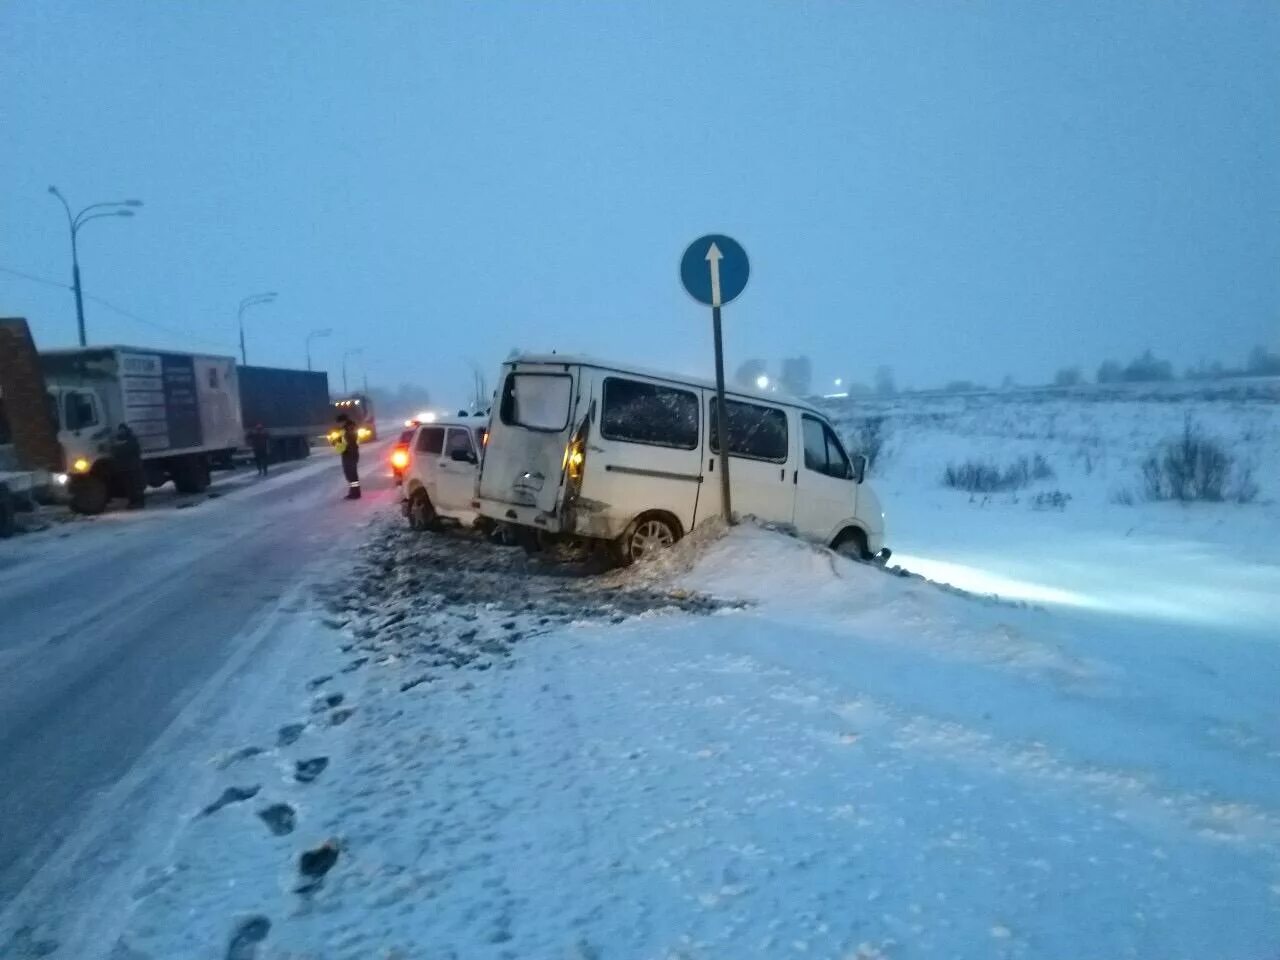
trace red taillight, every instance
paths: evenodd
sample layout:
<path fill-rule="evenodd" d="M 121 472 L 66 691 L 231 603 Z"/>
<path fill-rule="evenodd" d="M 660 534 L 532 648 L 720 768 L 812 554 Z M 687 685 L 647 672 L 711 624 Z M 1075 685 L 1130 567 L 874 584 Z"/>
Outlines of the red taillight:
<path fill-rule="evenodd" d="M 402 447 L 396 447 L 391 454 L 390 461 L 393 467 L 397 469 L 404 469 L 407 465 L 409 457 L 407 449 Z"/>

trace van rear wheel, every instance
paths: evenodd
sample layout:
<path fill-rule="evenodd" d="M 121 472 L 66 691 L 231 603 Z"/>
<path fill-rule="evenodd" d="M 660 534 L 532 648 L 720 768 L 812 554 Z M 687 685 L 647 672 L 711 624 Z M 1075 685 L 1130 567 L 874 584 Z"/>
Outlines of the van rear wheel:
<path fill-rule="evenodd" d="M 629 565 L 642 558 L 671 546 L 680 539 L 681 531 L 675 522 L 660 514 L 649 514 L 636 519 L 615 543 L 615 559 L 622 565 Z"/>

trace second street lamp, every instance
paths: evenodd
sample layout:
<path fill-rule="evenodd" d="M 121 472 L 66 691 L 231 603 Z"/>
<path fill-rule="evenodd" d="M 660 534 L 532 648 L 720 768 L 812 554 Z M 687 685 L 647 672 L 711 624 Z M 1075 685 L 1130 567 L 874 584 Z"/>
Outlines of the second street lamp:
<path fill-rule="evenodd" d="M 242 366 L 247 366 L 247 360 L 243 319 L 245 311 L 251 306 L 273 302 L 277 295 L 273 290 L 263 293 L 255 294 L 244 298 L 240 303 L 238 311 L 239 340 Z"/>
<path fill-rule="evenodd" d="M 87 341 L 80 273 L 78 262 L 78 232 L 83 225 L 91 220 L 107 217 L 134 217 L 134 209 L 143 206 L 142 201 L 134 199 L 92 204 L 73 214 L 66 198 L 55 185 L 49 185 L 48 192 L 60 201 L 66 212 L 70 233 L 73 263 L 73 286 L 76 306 L 79 343 L 81 347 L 87 346 Z"/>
<path fill-rule="evenodd" d="M 350 356 L 358 356 L 363 354 L 363 348 L 351 348 L 343 352 L 342 359 L 342 373 L 343 393 L 346 394 L 348 390 L 347 375 L 347 358 Z"/>
<path fill-rule="evenodd" d="M 306 363 L 308 372 L 312 370 L 311 342 L 315 339 L 322 338 L 330 336 L 334 331 L 330 328 L 325 328 L 311 331 L 306 338 Z"/>

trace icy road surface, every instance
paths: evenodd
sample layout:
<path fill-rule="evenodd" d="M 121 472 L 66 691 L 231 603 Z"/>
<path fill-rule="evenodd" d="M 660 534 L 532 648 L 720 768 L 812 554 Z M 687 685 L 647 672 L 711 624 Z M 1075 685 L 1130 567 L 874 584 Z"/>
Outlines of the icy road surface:
<path fill-rule="evenodd" d="M 1170 634 L 1161 623 L 992 601 L 860 565 L 750 526 L 698 546 L 687 541 L 655 566 L 601 579 L 559 577 L 465 538 L 410 534 L 387 517 L 296 638 L 309 656 L 267 666 L 276 698 L 264 697 L 222 741 L 164 844 L 132 878 L 127 912 L 102 929 L 120 959 L 280 960 L 364 958 L 894 958 L 1274 958 L 1280 945 L 1280 760 L 1274 695 L 1280 652 L 1262 636 Z M 24 932 L 26 949 L 48 935 L 39 926 Z"/>
<path fill-rule="evenodd" d="M 371 496 L 357 504 L 339 501 L 345 488 L 336 461 L 322 456 L 302 466 L 286 466 L 265 481 L 247 480 L 212 488 L 223 495 L 181 510 L 164 509 L 165 496 L 154 497 L 160 509 L 113 513 L 4 542 L 0 547 L 0 906 L 12 905 L 37 874 L 48 881 L 27 892 L 26 901 L 64 897 L 76 883 L 99 884 L 98 868 L 120 856 L 109 834 L 118 828 L 127 847 L 129 830 L 146 830 L 154 808 L 100 810 L 130 797 L 128 784 L 117 784 L 149 754 L 180 751 L 189 718 L 247 665 L 278 641 L 277 620 L 298 598 L 311 564 L 346 546 L 378 504 L 392 497 L 389 479 L 371 479 Z M 84 835 L 95 828 L 105 835 L 91 840 Z M 373 451 L 365 458 L 372 467 L 379 458 Z M 48 903 L 35 904 L 37 917 Z"/>

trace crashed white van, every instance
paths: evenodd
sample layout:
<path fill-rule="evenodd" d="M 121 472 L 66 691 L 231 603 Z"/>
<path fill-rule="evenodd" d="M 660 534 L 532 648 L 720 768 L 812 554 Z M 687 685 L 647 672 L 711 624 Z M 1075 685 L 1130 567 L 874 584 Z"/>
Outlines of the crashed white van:
<path fill-rule="evenodd" d="M 478 483 L 477 509 L 485 517 L 511 525 L 528 540 L 569 536 L 610 541 L 620 562 L 628 563 L 651 550 L 674 543 L 701 521 L 720 514 L 721 501 L 714 384 L 680 375 L 651 372 L 592 359 L 554 355 L 519 356 L 504 364 Z M 734 514 L 790 526 L 800 535 L 861 559 L 886 558 L 884 520 L 879 500 L 864 479 L 865 458 L 848 454 L 827 419 L 815 408 L 795 400 L 734 390 L 727 392 L 731 492 Z"/>

